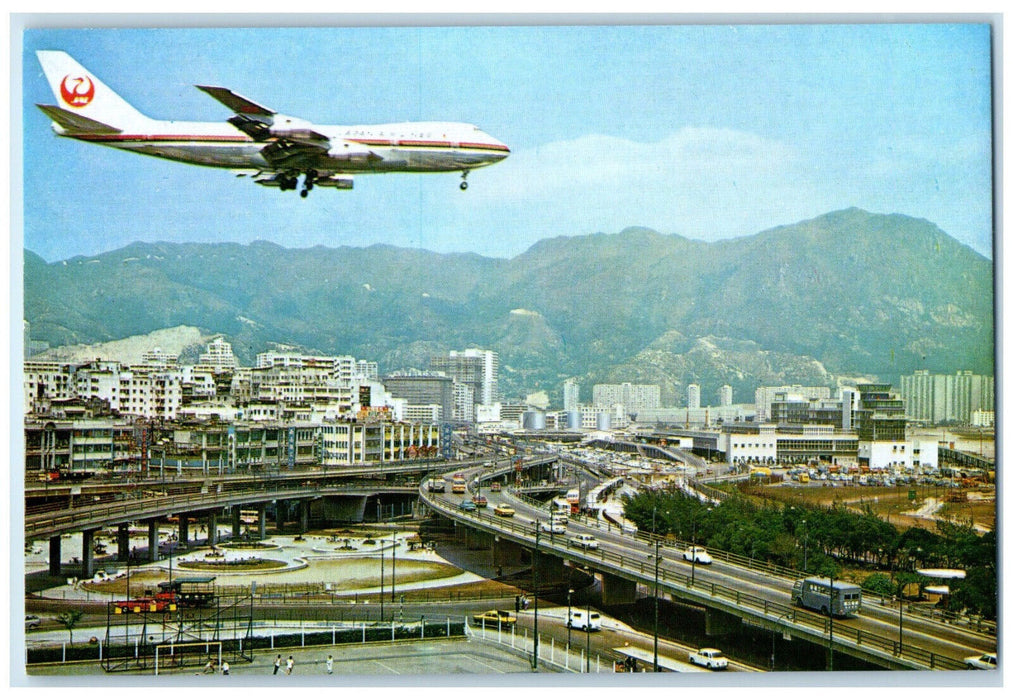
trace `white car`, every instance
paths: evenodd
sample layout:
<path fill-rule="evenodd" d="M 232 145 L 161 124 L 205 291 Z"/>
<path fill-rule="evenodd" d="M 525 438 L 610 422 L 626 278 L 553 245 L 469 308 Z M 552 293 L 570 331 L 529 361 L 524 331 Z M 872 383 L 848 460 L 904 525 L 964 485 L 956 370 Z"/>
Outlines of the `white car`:
<path fill-rule="evenodd" d="M 683 554 L 683 559 L 687 561 L 694 561 L 701 564 L 710 564 L 714 561 L 712 558 L 703 547 L 695 546 L 690 546 Z"/>
<path fill-rule="evenodd" d="M 544 532 L 555 534 L 565 534 L 566 530 L 565 525 L 557 521 L 546 521 L 540 523 L 540 529 Z"/>
<path fill-rule="evenodd" d="M 997 665 L 997 654 L 987 654 L 965 657 L 964 661 L 968 669 L 995 670 Z"/>
<path fill-rule="evenodd" d="M 570 544 L 587 549 L 598 549 L 598 542 L 594 536 L 587 534 L 578 534 L 569 539 Z"/>
<path fill-rule="evenodd" d="M 690 654 L 689 659 L 690 663 L 712 669 L 725 669 L 728 665 L 728 660 L 719 649 L 713 648 L 702 648 L 697 651 Z"/>
<path fill-rule="evenodd" d="M 41 626 L 41 618 L 35 615 L 25 615 L 25 629 L 35 629 Z"/>

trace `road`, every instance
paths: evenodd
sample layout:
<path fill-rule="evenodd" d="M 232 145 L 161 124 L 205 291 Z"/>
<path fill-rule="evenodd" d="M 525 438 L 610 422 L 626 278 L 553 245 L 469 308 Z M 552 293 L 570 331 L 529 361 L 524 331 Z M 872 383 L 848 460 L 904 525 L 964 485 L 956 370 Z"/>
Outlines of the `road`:
<path fill-rule="evenodd" d="M 933 668 L 938 661 L 929 654 L 950 658 L 959 668 L 959 661 L 968 655 L 995 651 L 995 639 L 969 630 L 908 615 L 904 618 L 903 637 L 901 639 L 899 611 L 882 605 L 866 596 L 862 615 L 852 619 L 833 620 L 833 628 L 837 644 L 850 638 L 864 644 L 878 643 L 883 650 L 893 643 L 895 656 L 914 659 L 923 651 Z M 791 579 L 775 577 L 739 565 L 718 561 L 709 566 L 694 565 L 679 556 L 686 543 L 679 543 L 678 549 L 662 545 L 658 550 L 662 558 L 658 568 L 664 581 L 685 582 L 684 594 L 698 592 L 702 601 L 716 590 L 743 591 L 770 603 L 773 610 L 786 611 L 779 621 L 780 626 L 799 625 L 801 629 L 824 639 L 830 632 L 829 620 L 791 607 Z M 569 559 L 575 564 L 618 563 L 622 571 L 638 575 L 641 582 L 655 573 L 654 548 L 650 543 L 614 530 L 605 530 L 571 519 L 565 536 L 540 534 L 539 539 L 544 549 Z M 471 495 L 447 495 L 442 499 L 452 517 L 463 520 L 476 517 L 485 521 L 484 527 L 499 531 L 529 546 L 533 544 L 535 524 L 548 518 L 546 511 L 510 493 L 508 489 L 499 493 L 490 503 L 489 513 L 465 514 L 459 510 L 460 502 Z M 599 550 L 581 550 L 568 543 L 569 538 L 580 533 L 593 534 L 599 542 Z M 498 518 L 491 513 L 492 506 L 500 501 L 509 504 L 516 512 L 513 518 Z M 473 478 L 482 470 L 468 470 L 466 474 L 471 490 Z"/>

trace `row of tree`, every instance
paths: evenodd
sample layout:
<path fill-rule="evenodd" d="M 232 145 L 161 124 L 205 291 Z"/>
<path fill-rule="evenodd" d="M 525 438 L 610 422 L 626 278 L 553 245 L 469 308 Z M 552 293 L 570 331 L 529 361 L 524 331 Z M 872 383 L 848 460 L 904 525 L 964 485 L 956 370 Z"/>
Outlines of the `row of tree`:
<path fill-rule="evenodd" d="M 679 491 L 654 490 L 624 497 L 625 515 L 641 529 L 663 535 L 672 534 L 687 541 L 811 573 L 839 576 L 844 566 L 881 571 L 859 582 L 869 590 L 882 595 L 900 595 L 912 581 L 924 585 L 929 580 L 915 573 L 917 568 L 938 567 L 965 569 L 966 578 L 950 581 L 951 595 L 947 603 L 950 609 L 996 619 L 997 603 L 996 538 L 994 532 L 979 534 L 969 525 L 940 521 L 934 532 L 917 526 L 902 531 L 867 508 L 857 511 L 841 506 L 771 503 L 758 504 L 736 494 L 725 498 L 719 505 L 706 504 Z"/>

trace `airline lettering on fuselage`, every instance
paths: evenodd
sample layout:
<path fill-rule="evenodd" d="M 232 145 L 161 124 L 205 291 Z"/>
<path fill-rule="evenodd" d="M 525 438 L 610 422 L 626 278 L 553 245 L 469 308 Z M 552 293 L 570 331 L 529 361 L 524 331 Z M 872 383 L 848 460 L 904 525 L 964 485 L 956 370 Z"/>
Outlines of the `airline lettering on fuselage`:
<path fill-rule="evenodd" d="M 70 106 L 80 108 L 88 105 L 93 99 L 95 92 L 94 83 L 86 76 L 77 76 L 73 77 L 68 74 L 61 83 L 61 95 L 64 101 Z"/>

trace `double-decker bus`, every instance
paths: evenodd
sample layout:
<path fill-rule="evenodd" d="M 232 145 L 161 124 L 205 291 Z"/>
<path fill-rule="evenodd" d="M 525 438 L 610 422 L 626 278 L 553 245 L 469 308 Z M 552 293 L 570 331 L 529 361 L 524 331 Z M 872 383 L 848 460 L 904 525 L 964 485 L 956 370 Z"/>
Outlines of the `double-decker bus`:
<path fill-rule="evenodd" d="M 825 615 L 831 614 L 837 617 L 848 617 L 857 615 L 861 609 L 862 595 L 860 586 L 839 581 L 832 581 L 826 578 L 809 577 L 795 582 L 792 591 L 792 600 L 796 605 L 818 611 Z"/>

